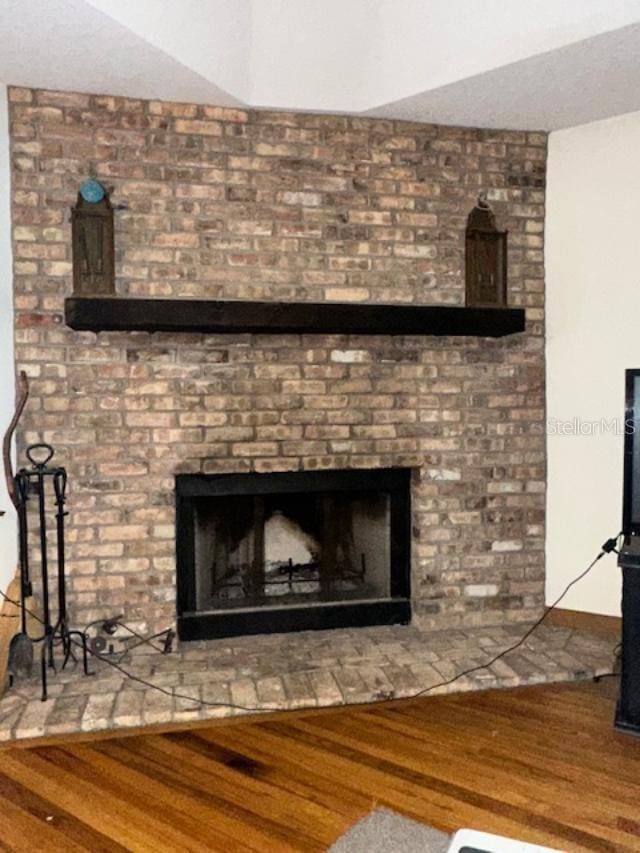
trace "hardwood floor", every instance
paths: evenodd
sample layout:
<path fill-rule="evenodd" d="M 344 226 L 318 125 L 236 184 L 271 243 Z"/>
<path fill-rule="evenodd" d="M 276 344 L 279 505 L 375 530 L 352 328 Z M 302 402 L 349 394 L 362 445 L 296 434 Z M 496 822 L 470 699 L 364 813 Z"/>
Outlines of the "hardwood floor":
<path fill-rule="evenodd" d="M 0 849 L 22 851 L 239 851 L 323 851 L 371 808 L 385 806 L 447 832 L 467 825 L 567 850 L 622 851 L 640 850 L 640 740 L 611 731 L 617 680 L 464 694 L 310 712 L 295 712 L 187 726 L 171 731 L 150 730 L 129 735 L 59 739 L 6 747 L 0 751 Z"/>

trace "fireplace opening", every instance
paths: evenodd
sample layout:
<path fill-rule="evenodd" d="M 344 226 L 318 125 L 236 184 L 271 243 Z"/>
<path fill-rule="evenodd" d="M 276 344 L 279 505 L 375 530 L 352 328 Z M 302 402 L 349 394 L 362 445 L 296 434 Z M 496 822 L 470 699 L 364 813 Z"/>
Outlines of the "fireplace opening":
<path fill-rule="evenodd" d="M 410 619 L 409 591 L 410 537 L 409 472 L 406 468 L 377 470 L 228 475 L 179 475 L 176 479 L 178 599 L 178 623 L 181 639 L 192 639 L 267 632 L 406 622 Z"/>

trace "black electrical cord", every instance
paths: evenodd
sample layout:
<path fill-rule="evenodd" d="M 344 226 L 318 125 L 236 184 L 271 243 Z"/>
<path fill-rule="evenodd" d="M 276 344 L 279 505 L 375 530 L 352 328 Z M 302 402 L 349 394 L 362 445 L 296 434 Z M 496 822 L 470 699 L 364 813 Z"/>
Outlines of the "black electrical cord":
<path fill-rule="evenodd" d="M 176 636 L 173 628 L 167 628 L 148 636 L 143 635 L 122 621 L 123 614 L 108 618 L 102 617 L 89 622 L 81 633 L 87 635 L 90 628 L 96 625 L 100 625 L 101 631 L 112 637 L 120 627 L 138 641 L 127 645 L 124 649 L 115 659 L 117 663 L 121 663 L 130 653 L 134 649 L 142 645 L 148 645 L 158 653 L 167 654 L 171 651 L 173 642 Z M 162 645 L 156 645 L 153 641 L 160 638 L 165 638 Z"/>
<path fill-rule="evenodd" d="M 487 662 L 460 672 L 450 679 L 428 687 L 415 694 L 412 698 L 420 696 L 437 688 L 448 686 L 466 675 L 489 667 L 509 653 L 522 646 L 535 630 L 541 625 L 567 594 L 570 589 L 587 575 L 598 561 L 607 553 L 616 552 L 619 539 L 621 534 L 609 539 L 601 546 L 601 550 L 588 567 L 568 584 L 558 598 L 546 608 L 543 614 L 525 633 L 516 643 L 497 654 Z"/>
<path fill-rule="evenodd" d="M 163 637 L 167 638 L 167 635 L 173 635 L 173 628 L 164 629 L 148 637 L 140 634 L 130 627 L 125 623 L 118 621 L 116 625 L 127 631 L 132 636 L 138 639 L 138 642 L 132 643 L 125 648 L 117 658 L 117 662 L 121 662 L 135 649 L 143 645 L 148 645 L 157 652 L 161 654 L 166 654 L 165 647 L 156 645 L 153 640 Z"/>
<path fill-rule="evenodd" d="M 488 668 L 506 655 L 523 645 L 535 630 L 540 626 L 563 599 L 572 587 L 585 577 L 605 554 L 617 551 L 618 542 L 622 533 L 604 542 L 599 553 L 583 572 L 571 581 L 553 603 L 545 609 L 543 614 L 524 634 L 516 643 L 500 652 L 483 664 L 476 665 L 460 672 L 451 678 L 432 685 L 403 698 L 417 698 L 437 689 L 448 686 L 466 675 Z M 230 702 L 212 702 L 175 692 L 146 680 L 129 672 L 117 662 L 89 648 L 89 653 L 118 671 L 131 680 L 171 697 L 188 701 L 193 703 L 193 709 L 185 710 L 196 710 L 201 707 L 223 707 L 248 712 L 271 712 L 275 709 L 261 706 L 246 706 Z M 287 710 L 296 711 L 317 709 L 318 705 L 306 705 Z M 20 603 L 8 597 L 4 592 L 0 591 L 0 595 L 6 601 L 19 607 Z M 25 608 L 28 613 L 42 624 L 43 620 L 31 610 Z M 80 649 L 83 644 L 76 640 L 71 640 Z M 351 704 L 369 704 L 368 702 L 350 703 Z"/>

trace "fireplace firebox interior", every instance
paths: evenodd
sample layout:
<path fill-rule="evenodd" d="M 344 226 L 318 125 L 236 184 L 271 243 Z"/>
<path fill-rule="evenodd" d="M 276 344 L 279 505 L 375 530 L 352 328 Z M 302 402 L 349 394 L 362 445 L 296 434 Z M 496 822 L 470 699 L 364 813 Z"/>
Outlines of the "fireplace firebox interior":
<path fill-rule="evenodd" d="M 228 475 L 179 475 L 176 479 L 177 513 L 178 622 L 181 639 L 409 621 L 410 473 L 406 468 L 377 470 Z"/>

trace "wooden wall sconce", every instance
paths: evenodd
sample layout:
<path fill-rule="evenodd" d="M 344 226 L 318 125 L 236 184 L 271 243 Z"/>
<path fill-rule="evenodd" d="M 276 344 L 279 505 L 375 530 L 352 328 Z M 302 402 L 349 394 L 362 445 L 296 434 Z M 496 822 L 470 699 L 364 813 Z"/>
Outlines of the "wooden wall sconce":
<path fill-rule="evenodd" d="M 72 208 L 72 248 L 73 270 L 73 289 L 75 295 L 115 295 L 114 234 L 114 213 L 107 190 L 96 180 L 86 180 L 81 186 L 78 194 L 76 206 Z"/>
<path fill-rule="evenodd" d="M 466 232 L 465 273 L 465 305 L 470 306 L 507 306 L 507 231 L 498 231 L 494 213 L 487 199 L 486 192 L 479 193 L 477 204 L 468 216 Z"/>

